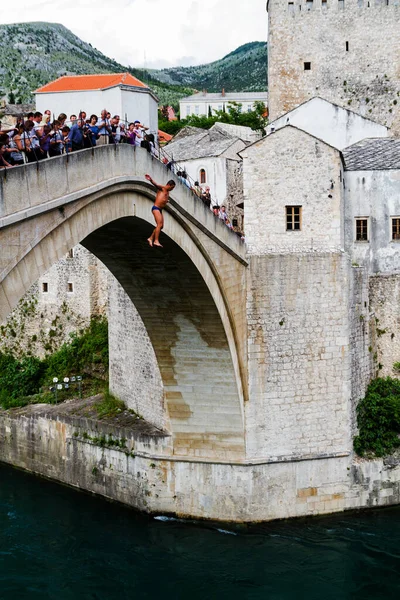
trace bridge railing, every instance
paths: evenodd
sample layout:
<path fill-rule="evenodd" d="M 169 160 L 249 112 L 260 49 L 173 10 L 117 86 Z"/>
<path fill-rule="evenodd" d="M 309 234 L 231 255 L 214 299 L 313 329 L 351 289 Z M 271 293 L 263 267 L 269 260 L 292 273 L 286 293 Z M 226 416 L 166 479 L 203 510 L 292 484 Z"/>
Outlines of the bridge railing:
<path fill-rule="evenodd" d="M 126 144 L 101 146 L 93 152 L 89 149 L 40 161 L 38 166 L 33 163 L 0 172 L 0 229 L 43 213 L 65 206 L 69 203 L 116 185 L 138 184 L 150 190 L 152 186 L 146 180 L 144 175 L 149 172 L 157 182 L 163 183 L 172 178 L 178 185 L 171 195 L 171 206 L 210 235 L 242 255 L 244 250 L 243 245 L 238 235 L 233 232 L 205 206 L 203 202 L 181 183 L 173 172 L 166 170 L 166 166 L 149 154 L 145 149 L 132 147 Z"/>

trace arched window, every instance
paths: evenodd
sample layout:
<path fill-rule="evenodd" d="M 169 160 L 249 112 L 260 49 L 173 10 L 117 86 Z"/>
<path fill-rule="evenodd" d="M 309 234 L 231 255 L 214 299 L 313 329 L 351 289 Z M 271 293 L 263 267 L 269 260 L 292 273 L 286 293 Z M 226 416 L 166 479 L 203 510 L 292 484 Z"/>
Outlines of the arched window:
<path fill-rule="evenodd" d="M 199 180 L 200 178 L 200 184 L 205 184 L 207 181 L 206 173 L 205 169 L 200 169 L 200 175 Z"/>

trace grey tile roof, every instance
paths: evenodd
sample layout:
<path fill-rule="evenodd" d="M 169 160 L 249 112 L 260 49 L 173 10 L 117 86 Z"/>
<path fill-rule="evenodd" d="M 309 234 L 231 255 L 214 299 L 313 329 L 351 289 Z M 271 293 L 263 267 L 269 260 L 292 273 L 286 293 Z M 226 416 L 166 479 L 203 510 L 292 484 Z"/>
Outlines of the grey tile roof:
<path fill-rule="evenodd" d="M 173 139 L 169 144 L 164 147 L 164 152 L 170 157 L 177 161 L 189 160 L 214 156 L 219 156 L 239 139 L 232 136 L 227 133 L 220 130 L 211 128 L 210 130 L 201 130 L 201 133 L 197 133 L 190 135 L 182 136 Z"/>
<path fill-rule="evenodd" d="M 4 109 L 0 109 L 0 112 L 2 112 L 6 115 L 10 115 L 14 116 L 25 115 L 29 112 L 34 112 L 36 109 L 34 104 L 7 104 Z"/>
<path fill-rule="evenodd" d="M 383 170 L 400 169 L 400 138 L 370 138 L 361 141 L 346 148 L 342 152 L 345 165 L 345 170 L 351 171 L 362 170 Z"/>

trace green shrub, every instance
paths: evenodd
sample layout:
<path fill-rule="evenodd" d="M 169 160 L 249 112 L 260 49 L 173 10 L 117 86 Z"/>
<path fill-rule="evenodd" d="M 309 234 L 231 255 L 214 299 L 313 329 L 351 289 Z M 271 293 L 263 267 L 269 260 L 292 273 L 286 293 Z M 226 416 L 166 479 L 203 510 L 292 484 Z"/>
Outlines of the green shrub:
<path fill-rule="evenodd" d="M 379 457 L 387 455 L 394 451 L 396 447 L 400 446 L 400 380 L 388 378 L 378 378 L 369 385 L 365 398 L 359 404 L 357 408 L 357 421 L 359 429 L 359 434 L 354 440 L 354 449 L 358 455 L 363 456 L 367 453 Z"/>
<path fill-rule="evenodd" d="M 83 331 L 82 335 L 72 335 L 70 343 L 64 345 L 55 353 L 47 357 L 45 361 L 46 365 L 45 377 L 50 380 L 54 377 L 59 377 L 62 375 L 78 374 L 91 365 L 101 363 L 108 371 L 108 324 L 106 319 L 93 319 L 87 329 Z"/>
<path fill-rule="evenodd" d="M 62 378 L 66 376 L 77 375 L 86 371 L 90 372 L 94 365 L 102 367 L 102 371 L 106 373 L 108 369 L 108 324 L 106 319 L 93 319 L 87 329 L 83 331 L 81 336 L 73 335 L 70 343 L 64 344 L 58 351 L 42 360 L 32 356 L 26 356 L 19 360 L 11 354 L 0 353 L 0 405 L 4 408 L 10 408 L 14 406 L 23 406 L 33 401 L 38 402 L 47 402 L 52 401 L 53 394 L 41 395 L 32 400 L 28 398 L 38 393 L 41 387 L 48 388 L 54 377 Z M 89 376 L 85 378 L 85 391 L 96 393 L 104 388 L 104 381 Z M 60 399 L 65 399 L 71 393 L 64 390 L 59 393 Z M 52 349 L 49 344 L 48 349 Z"/>

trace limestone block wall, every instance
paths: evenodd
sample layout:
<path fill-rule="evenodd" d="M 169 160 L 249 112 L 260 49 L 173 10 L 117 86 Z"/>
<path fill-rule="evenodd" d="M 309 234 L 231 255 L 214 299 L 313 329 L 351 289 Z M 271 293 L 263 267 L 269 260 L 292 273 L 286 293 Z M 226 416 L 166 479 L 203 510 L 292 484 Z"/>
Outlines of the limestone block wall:
<path fill-rule="evenodd" d="M 369 281 L 369 288 L 371 307 L 374 313 L 376 339 L 377 361 L 379 368 L 379 376 L 384 376 L 399 377 L 400 373 L 393 368 L 394 363 L 400 363 L 400 273 L 394 273 L 392 274 L 378 274 L 371 277 Z"/>
<path fill-rule="evenodd" d="M 248 290 L 248 320 L 249 400 L 246 406 L 247 444 L 247 457 L 266 457 L 324 455 L 348 451 L 351 447 L 349 422 L 351 386 L 351 365 L 350 334 L 348 316 L 348 258 L 342 254 L 299 253 L 251 257 Z"/>
<path fill-rule="evenodd" d="M 108 295 L 107 290 L 107 268 L 82 246 L 77 245 L 55 264 L 33 285 L 4 322 L 0 326 L 0 350 L 13 352 L 17 356 L 28 353 L 42 358 L 46 353 L 53 352 L 70 339 L 70 334 L 75 333 L 88 325 L 92 317 L 105 314 L 107 310 Z"/>
<path fill-rule="evenodd" d="M 360 0 L 328 0 L 325 4 L 320 0 L 268 0 L 269 22 L 268 51 L 269 109 L 272 120 L 314 96 L 320 96 L 345 108 L 349 108 L 378 122 L 392 127 L 392 132 L 400 132 L 400 75 L 398 63 L 400 52 L 400 5 L 394 0 L 383 2 Z M 309 63 L 310 69 L 305 71 L 305 63 Z"/>
<path fill-rule="evenodd" d="M 351 416 L 350 425 L 352 436 L 358 435 L 357 425 L 356 410 L 359 400 L 363 398 L 367 387 L 371 380 L 378 374 L 375 331 L 375 319 L 374 310 L 370 300 L 369 289 L 369 278 L 367 268 L 352 266 L 349 279 L 349 312 L 351 359 Z"/>
<path fill-rule="evenodd" d="M 246 244 L 250 254 L 260 254 L 279 252 L 325 251 L 340 250 L 343 246 L 343 202 L 342 162 L 338 151 L 313 137 L 291 126 L 287 126 L 268 136 L 241 152 L 244 159 L 244 184 Z M 301 206 L 301 231 L 286 231 L 286 206 Z"/>
<path fill-rule="evenodd" d="M 134 410 L 147 421 L 159 428 L 164 430 L 169 426 L 164 399 L 164 389 L 156 356 L 144 324 L 132 302 L 123 289 L 113 276 L 109 273 L 109 345 L 110 365 L 109 372 L 110 378 L 109 383 L 111 392 L 124 401 L 128 407 Z"/>
<path fill-rule="evenodd" d="M 66 484 L 113 499 L 147 512 L 226 521 L 244 522 L 323 514 L 358 508 L 384 506 L 400 503 L 400 467 L 394 458 L 367 461 L 347 456 L 290 462 L 253 464 L 228 464 L 186 459 L 180 460 L 172 456 L 168 436 L 141 435 L 123 428 L 119 429 L 100 423 L 91 426 L 87 419 L 58 417 L 47 414 L 50 408 L 29 407 L 20 411 L 0 412 L 0 460 Z M 101 447 L 82 434 L 92 437 L 113 434 L 115 439 L 126 438 L 126 449 Z"/>

